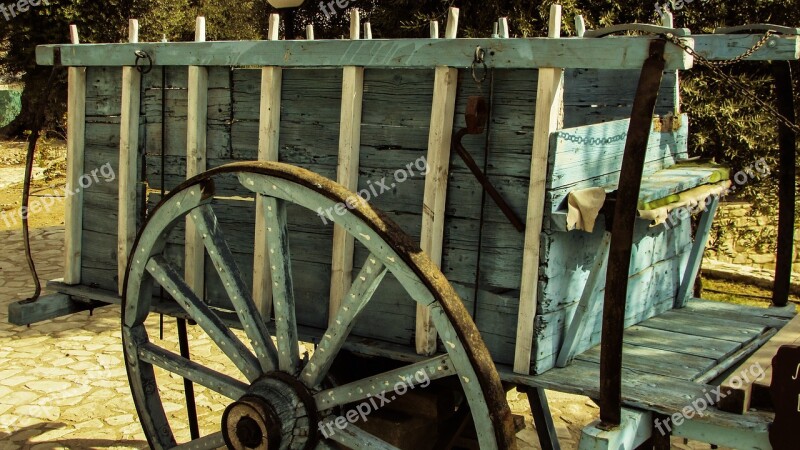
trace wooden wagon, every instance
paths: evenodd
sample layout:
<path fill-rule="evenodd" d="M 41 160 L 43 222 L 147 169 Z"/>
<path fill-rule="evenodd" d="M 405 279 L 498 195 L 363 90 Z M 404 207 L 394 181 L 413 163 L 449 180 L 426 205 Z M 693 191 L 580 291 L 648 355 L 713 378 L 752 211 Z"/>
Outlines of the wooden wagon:
<path fill-rule="evenodd" d="M 269 42 L 205 42 L 204 22 L 199 18 L 196 43 L 140 43 L 135 20 L 127 44 L 80 44 L 73 28 L 73 44 L 38 47 L 38 63 L 69 67 L 69 196 L 65 277 L 48 285 L 59 293 L 11 307 L 10 319 L 21 325 L 106 304 L 122 304 L 123 338 L 132 391 L 147 438 L 153 448 L 327 448 L 335 443 L 350 448 L 397 448 L 356 423 L 326 434 L 323 425 L 347 415 L 357 403 L 385 395 L 399 382 L 415 387 L 423 376 L 463 392 L 451 408 L 461 430 L 471 416 L 479 448 L 513 448 L 516 444 L 504 387 L 518 386 L 528 392 L 543 447 L 558 447 L 543 389 L 583 394 L 599 401 L 602 420 L 585 428 L 581 448 L 632 448 L 646 443 L 667 449 L 670 434 L 737 448 L 769 448 L 769 414 L 736 415 L 710 407 L 661 433 L 664 416 L 682 413 L 795 316 L 788 307 L 758 309 L 692 299 L 691 292 L 719 195 L 731 185 L 725 168 L 686 160 L 689 119 L 679 109 L 679 72 L 692 67 L 691 49 L 709 60 L 733 59 L 760 42 L 761 34 L 694 35 L 668 27 L 644 27 L 664 36 L 560 37 L 560 8 L 552 8 L 549 38 L 509 39 L 507 22 L 500 19 L 496 37 L 457 40 L 458 10 L 451 10 L 443 40 L 434 22 L 429 39 L 373 40 L 353 13 L 350 40 L 279 40 L 277 16 L 272 17 Z M 230 398 L 218 432 L 178 446 L 163 407 L 152 367 L 161 368 Z M 189 319 L 206 332 L 241 373 L 238 378 L 224 375 L 188 357 L 164 350 L 142 325 L 151 312 Z M 338 383 L 328 372 L 344 352 L 395 364 L 364 379 Z M 794 61 L 800 51 L 798 36 L 775 34 L 747 59 Z M 83 175 L 108 163 L 116 169 L 116 181 L 79 189 Z M 698 203 L 707 204 L 694 239 L 688 214 L 674 215 Z M 459 434 L 442 425 L 431 449 Z M 299 342 L 314 342 L 314 351 L 301 356 Z"/>

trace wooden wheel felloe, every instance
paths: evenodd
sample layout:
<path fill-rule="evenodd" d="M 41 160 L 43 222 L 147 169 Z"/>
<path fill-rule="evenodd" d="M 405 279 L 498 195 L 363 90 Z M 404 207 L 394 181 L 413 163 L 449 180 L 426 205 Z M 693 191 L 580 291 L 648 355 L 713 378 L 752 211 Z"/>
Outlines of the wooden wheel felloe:
<path fill-rule="evenodd" d="M 395 448 L 352 423 L 330 435 L 322 433 L 320 424 L 333 420 L 341 408 L 381 395 L 400 380 L 412 386 L 421 384 L 420 375 L 431 381 L 457 375 L 472 413 L 481 449 L 515 449 L 513 423 L 498 374 L 477 329 L 456 293 L 435 265 L 393 222 L 338 184 L 301 168 L 278 163 L 240 163 L 224 166 L 191 179 L 176 189 L 160 204 L 138 236 L 126 273 L 122 323 L 122 334 L 131 389 L 145 434 L 152 448 L 230 448 L 291 449 L 327 448 L 330 441 L 352 448 L 388 449 Z M 353 208 L 333 219 L 370 252 L 334 320 L 307 361 L 300 359 L 285 208 L 289 202 L 313 211 L 324 210 L 344 202 Z M 416 303 L 432 307 L 432 318 L 447 353 L 358 381 L 331 388 L 325 379 L 360 314 L 384 278 L 390 271 Z M 275 341 L 256 308 L 250 292 L 238 270 L 211 204 L 214 193 L 213 176 L 233 173 L 244 187 L 262 199 L 269 246 L 273 298 Z M 152 291 L 159 284 L 185 311 L 239 370 L 245 382 L 218 372 L 162 348 L 150 340 L 144 325 L 152 307 Z M 169 232 L 188 215 L 193 220 L 225 289 L 252 351 L 237 337 L 218 313 L 194 294 L 177 270 L 163 254 Z M 230 399 L 217 432 L 178 446 L 167 418 L 155 377 L 154 366 L 190 380 Z"/>

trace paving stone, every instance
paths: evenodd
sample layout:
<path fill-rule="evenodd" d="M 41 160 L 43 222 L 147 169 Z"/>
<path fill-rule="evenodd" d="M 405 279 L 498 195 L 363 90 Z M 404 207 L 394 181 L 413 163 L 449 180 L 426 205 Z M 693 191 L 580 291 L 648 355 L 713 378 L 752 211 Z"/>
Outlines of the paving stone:
<path fill-rule="evenodd" d="M 48 393 L 61 392 L 67 390 L 73 386 L 72 383 L 60 381 L 33 381 L 25 383 L 25 387 L 32 390 L 40 392 Z"/>
<path fill-rule="evenodd" d="M 32 418 L 41 419 L 45 421 L 52 421 L 57 420 L 60 416 L 60 408 L 43 404 L 35 404 L 33 405 L 24 405 L 19 407 L 14 410 L 14 414 L 21 416 L 32 417 Z"/>

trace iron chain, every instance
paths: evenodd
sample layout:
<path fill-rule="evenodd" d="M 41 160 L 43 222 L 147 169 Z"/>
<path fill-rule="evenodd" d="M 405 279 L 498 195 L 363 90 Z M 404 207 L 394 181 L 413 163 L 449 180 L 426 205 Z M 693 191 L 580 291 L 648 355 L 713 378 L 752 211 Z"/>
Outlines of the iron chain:
<path fill-rule="evenodd" d="M 707 67 L 717 76 L 723 81 L 736 88 L 751 100 L 763 108 L 795 133 L 800 135 L 800 127 L 784 116 L 773 106 L 767 102 L 763 100 L 748 87 L 728 74 L 719 69 L 720 66 L 724 66 L 740 62 L 749 57 L 764 45 L 774 33 L 768 30 L 763 37 L 752 47 L 741 55 L 731 60 L 718 62 L 709 60 L 696 52 L 672 33 L 668 33 L 664 35 L 665 39 L 682 49 L 702 65 Z"/>
<path fill-rule="evenodd" d="M 573 142 L 582 145 L 591 145 L 589 146 L 606 145 L 625 140 L 627 136 L 627 132 L 623 132 L 618 135 L 606 138 L 599 138 L 579 136 L 561 131 L 558 131 L 557 136 L 569 142 Z"/>

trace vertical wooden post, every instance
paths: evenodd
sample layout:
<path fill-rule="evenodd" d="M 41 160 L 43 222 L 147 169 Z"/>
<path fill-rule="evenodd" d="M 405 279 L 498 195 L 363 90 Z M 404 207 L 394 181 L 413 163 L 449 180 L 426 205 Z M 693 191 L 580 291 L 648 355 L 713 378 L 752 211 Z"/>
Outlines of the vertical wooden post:
<path fill-rule="evenodd" d="M 437 266 L 441 266 L 447 189 L 448 183 L 450 154 L 453 129 L 458 79 L 458 70 L 450 67 L 440 66 L 435 68 L 435 76 L 427 158 L 428 168 L 425 182 L 424 201 L 422 214 L 421 247 Z M 432 321 L 430 308 L 418 304 L 416 320 L 416 350 L 419 354 L 430 355 L 436 352 L 436 342 L 437 334 Z M 459 9 L 450 8 L 445 35 L 445 39 L 456 39 L 458 29 Z"/>
<path fill-rule="evenodd" d="M 574 19 L 575 26 L 576 30 L 576 36 L 581 38 L 584 37 L 586 29 L 584 17 L 581 15 L 576 15 Z"/>
<path fill-rule="evenodd" d="M 438 39 L 439 37 L 439 25 L 438 21 L 431 21 L 430 24 L 430 38 L 433 39 Z"/>
<path fill-rule="evenodd" d="M 188 102 L 187 125 L 187 168 L 186 172 L 187 180 L 207 170 L 207 119 L 208 97 L 208 68 L 191 65 L 188 69 Z M 199 298 L 204 298 L 205 264 L 205 249 L 202 238 L 193 220 L 187 215 L 186 220 L 185 247 L 185 261 L 184 270 L 186 283 Z M 195 42 L 206 42 L 206 23 L 204 17 L 197 17 L 196 22 Z"/>
<path fill-rule="evenodd" d="M 510 38 L 510 31 L 507 17 L 501 17 L 498 22 L 499 26 L 499 30 L 498 33 L 500 38 L 506 39 Z"/>
<path fill-rule="evenodd" d="M 773 306 L 783 307 L 787 305 L 791 282 L 794 242 L 795 200 L 797 186 L 795 161 L 796 143 L 796 133 L 783 123 L 779 123 L 779 218 L 777 242 L 777 259 L 772 301 Z M 772 65 L 775 82 L 779 113 L 795 124 L 795 115 L 791 66 L 788 61 L 774 61 Z"/>
<path fill-rule="evenodd" d="M 306 28 L 306 39 L 309 40 L 314 40 L 315 38 L 313 25 L 307 25 Z"/>
<path fill-rule="evenodd" d="M 83 194 L 79 182 L 84 170 L 85 121 L 86 99 L 86 68 L 78 67 L 69 67 L 68 72 L 68 110 L 67 151 L 67 172 L 65 218 L 65 266 L 64 283 L 70 285 L 80 284 L 81 279 L 83 204 Z M 76 25 L 70 25 L 70 35 L 71 43 L 76 45 L 80 43 L 78 30 Z"/>
<path fill-rule="evenodd" d="M 681 99 L 680 94 L 680 71 L 674 71 L 675 80 L 675 85 L 673 93 L 674 110 L 674 114 L 676 115 L 680 114 L 680 103 Z M 660 15 L 661 23 L 663 27 L 674 28 L 674 16 L 672 12 L 668 11 L 663 11 Z"/>
<path fill-rule="evenodd" d="M 140 116 L 141 74 L 136 67 L 123 67 L 122 86 L 121 118 L 119 167 L 119 180 L 118 239 L 117 257 L 119 294 L 122 294 L 128 257 L 132 249 L 136 234 L 136 211 L 137 191 L 136 182 L 138 178 L 138 156 Z M 139 29 L 138 20 L 130 18 L 129 25 L 129 43 L 138 43 L 138 33 Z"/>
<path fill-rule="evenodd" d="M 540 243 L 543 224 L 545 201 L 545 191 L 550 135 L 559 128 L 559 119 L 563 106 L 563 94 L 564 72 L 559 68 L 541 68 L 538 73 L 538 80 L 530 178 L 523 260 L 515 354 L 514 372 L 529 375 L 533 348 L 534 326 L 537 304 L 540 256 Z M 561 26 L 561 6 L 556 4 L 551 6 L 550 13 L 548 38 L 559 38 Z"/>
<path fill-rule="evenodd" d="M 343 73 L 338 167 L 337 172 L 337 181 L 351 191 L 356 191 L 358 187 L 362 108 L 364 73 L 364 67 L 346 66 Z M 333 322 L 340 308 L 342 299 L 350 288 L 352 281 L 354 238 L 347 233 L 345 229 L 339 226 L 334 226 L 332 267 L 329 310 L 329 322 Z M 350 36 L 352 40 L 360 40 L 360 13 L 359 9 L 353 9 L 351 13 Z"/>
<path fill-rule="evenodd" d="M 263 161 L 278 161 L 279 155 L 279 144 L 281 109 L 282 68 L 278 67 L 263 67 L 261 77 L 261 88 L 258 160 Z M 254 301 L 259 312 L 265 320 L 269 319 L 272 309 L 272 279 L 271 275 L 266 220 L 263 195 L 256 197 L 256 220 L 255 224 L 253 288 Z M 271 14 L 269 22 L 268 41 L 279 41 L 280 16 L 276 14 Z"/>

